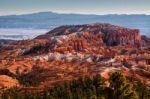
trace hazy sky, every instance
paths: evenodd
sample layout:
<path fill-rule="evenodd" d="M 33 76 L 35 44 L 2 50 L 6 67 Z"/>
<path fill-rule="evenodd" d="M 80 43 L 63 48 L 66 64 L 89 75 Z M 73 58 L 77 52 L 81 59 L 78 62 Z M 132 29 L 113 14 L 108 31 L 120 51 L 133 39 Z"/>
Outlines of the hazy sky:
<path fill-rule="evenodd" d="M 0 0 L 0 15 L 17 14 L 30 13 L 35 12 L 52 11 L 62 13 L 74 13 L 93 14 L 150 14 L 150 0 Z"/>

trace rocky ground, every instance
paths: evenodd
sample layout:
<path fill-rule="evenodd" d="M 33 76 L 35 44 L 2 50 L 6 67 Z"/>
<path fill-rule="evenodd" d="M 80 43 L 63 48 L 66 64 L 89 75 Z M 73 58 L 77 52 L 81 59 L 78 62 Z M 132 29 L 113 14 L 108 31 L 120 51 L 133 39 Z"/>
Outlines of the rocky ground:
<path fill-rule="evenodd" d="M 54 29 L 46 34 L 38 36 L 34 39 L 30 40 L 16 41 L 8 44 L 2 45 L 0 47 L 0 88 L 18 86 L 21 88 L 29 90 L 40 90 L 46 87 L 51 87 L 56 85 L 62 82 L 67 80 L 78 79 L 81 77 L 92 76 L 98 73 L 107 79 L 110 72 L 117 71 L 122 71 L 126 76 L 136 80 L 140 80 L 144 82 L 148 86 L 150 86 L 150 39 L 145 36 L 141 36 L 139 29 L 131 29 L 113 25 L 109 24 L 100 24 L 96 24 L 76 25 L 66 26 L 62 26 Z"/>

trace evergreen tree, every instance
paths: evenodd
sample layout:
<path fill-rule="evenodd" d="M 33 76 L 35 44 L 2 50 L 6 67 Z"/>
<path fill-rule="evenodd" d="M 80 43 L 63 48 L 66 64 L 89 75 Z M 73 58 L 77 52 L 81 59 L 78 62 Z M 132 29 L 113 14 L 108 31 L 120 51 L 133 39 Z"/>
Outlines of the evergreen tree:
<path fill-rule="evenodd" d="M 142 84 L 144 83 L 138 82 L 137 81 L 136 90 L 140 99 L 150 99 L 150 90 L 145 86 L 147 85 Z"/>
<path fill-rule="evenodd" d="M 115 72 L 110 75 L 110 79 L 107 81 L 108 85 L 104 84 L 106 83 L 105 79 L 98 74 L 92 78 L 88 78 L 84 79 L 70 81 L 63 83 L 52 88 L 47 88 L 42 92 L 41 93 L 37 92 L 27 92 L 21 93 L 18 88 L 11 88 L 7 90 L 1 95 L 0 99 L 150 99 L 150 92 L 149 90 L 144 84 L 135 82 L 133 83 L 129 83 L 126 79 L 126 77 L 122 74 L 119 72 Z M 133 84 L 134 84 L 134 87 L 136 90 L 137 91 L 133 90 Z"/>
<path fill-rule="evenodd" d="M 105 80 L 104 79 L 100 74 L 97 74 L 97 75 L 93 77 L 93 83 L 95 86 L 97 88 L 104 85 Z"/>
<path fill-rule="evenodd" d="M 138 97 L 136 93 L 133 89 L 131 84 L 128 82 L 123 74 L 119 72 L 114 72 L 116 73 L 112 73 L 110 76 L 110 87 L 112 91 L 112 95 L 109 96 L 113 96 L 109 99 L 138 99 Z"/>

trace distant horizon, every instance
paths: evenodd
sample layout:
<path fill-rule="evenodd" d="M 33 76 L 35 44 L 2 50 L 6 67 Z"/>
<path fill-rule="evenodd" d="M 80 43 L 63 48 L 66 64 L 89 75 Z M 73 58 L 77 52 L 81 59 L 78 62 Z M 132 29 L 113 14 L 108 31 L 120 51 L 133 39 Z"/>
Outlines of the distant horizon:
<path fill-rule="evenodd" d="M 150 14 L 139 13 L 135 14 L 137 13 L 121 13 L 117 14 L 119 13 L 115 13 L 101 14 L 87 13 L 82 13 L 78 12 L 80 13 L 76 12 L 64 12 L 50 11 L 43 11 L 37 12 L 39 11 L 35 12 L 37 11 L 33 12 L 29 12 L 14 14 L 8 14 L 0 15 L 1 16 L 13 16 L 17 15 L 15 16 L 20 15 L 25 15 L 34 14 L 45 13 L 49 13 L 62 14 L 71 14 L 84 15 L 98 15 L 96 16 L 103 15 L 145 15 L 149 16 Z"/>
<path fill-rule="evenodd" d="M 51 11 L 59 13 L 69 13 L 86 14 L 102 15 L 111 14 L 141 14 L 150 15 L 150 0 L 60 0 L 62 1 L 58 0 L 0 0 L 0 16 L 9 15 L 16 15 L 32 13 L 37 12 L 44 12 Z"/>

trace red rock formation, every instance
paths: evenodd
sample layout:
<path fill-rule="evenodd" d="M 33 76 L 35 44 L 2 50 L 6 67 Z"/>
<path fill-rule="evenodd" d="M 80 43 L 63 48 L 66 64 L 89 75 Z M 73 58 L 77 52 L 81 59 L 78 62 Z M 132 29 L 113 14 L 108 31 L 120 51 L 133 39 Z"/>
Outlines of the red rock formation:
<path fill-rule="evenodd" d="M 91 76 L 99 73 L 103 76 L 107 78 L 109 73 L 118 70 L 122 70 L 127 76 L 131 77 L 140 78 L 143 82 L 146 78 L 147 82 L 150 82 L 149 76 L 150 74 L 150 47 L 148 46 L 141 47 L 139 48 L 134 46 L 142 46 L 144 42 L 142 41 L 148 42 L 148 40 L 140 36 L 139 30 L 125 28 L 108 24 L 92 24 L 90 25 L 61 26 L 55 29 L 44 35 L 38 37 L 32 40 L 28 40 L 20 41 L 13 42 L 7 45 L 0 46 L 0 79 L 5 80 L 0 82 L 0 87 L 11 85 L 11 86 L 20 85 L 19 80 L 20 76 L 23 75 L 23 79 L 26 79 L 30 81 L 35 81 L 39 83 L 39 86 L 35 87 L 40 89 L 44 87 L 51 87 L 60 83 L 64 81 L 75 79 L 86 76 Z M 137 58 L 140 59 L 138 62 L 136 60 Z M 134 71 L 136 75 L 132 75 Z M 119 46 L 113 46 L 117 44 Z M 148 83 L 145 84 L 150 85 L 150 83 Z"/>
<path fill-rule="evenodd" d="M 53 37 L 53 36 L 68 35 L 72 34 L 77 33 L 81 34 L 81 32 L 88 32 L 84 34 L 84 38 L 87 38 L 91 40 L 93 37 L 93 41 L 95 37 L 90 35 L 95 35 L 99 36 L 96 34 L 101 34 L 101 37 L 98 39 L 102 39 L 106 45 L 114 46 L 115 45 L 129 45 L 140 46 L 144 45 L 144 41 L 141 38 L 140 31 L 137 29 L 133 29 L 125 28 L 113 25 L 107 24 L 92 24 L 90 25 L 77 25 L 63 26 L 56 28 L 53 30 L 49 32 L 45 35 L 38 36 L 36 39 L 44 39 L 42 38 L 47 39 Z M 76 43 L 78 44 L 76 46 L 81 44 Z M 89 35 L 91 36 L 86 36 Z"/>
<path fill-rule="evenodd" d="M 19 82 L 17 80 L 5 75 L 0 75 L 0 88 L 9 87 L 7 88 L 12 87 L 14 87 L 19 86 Z"/>

